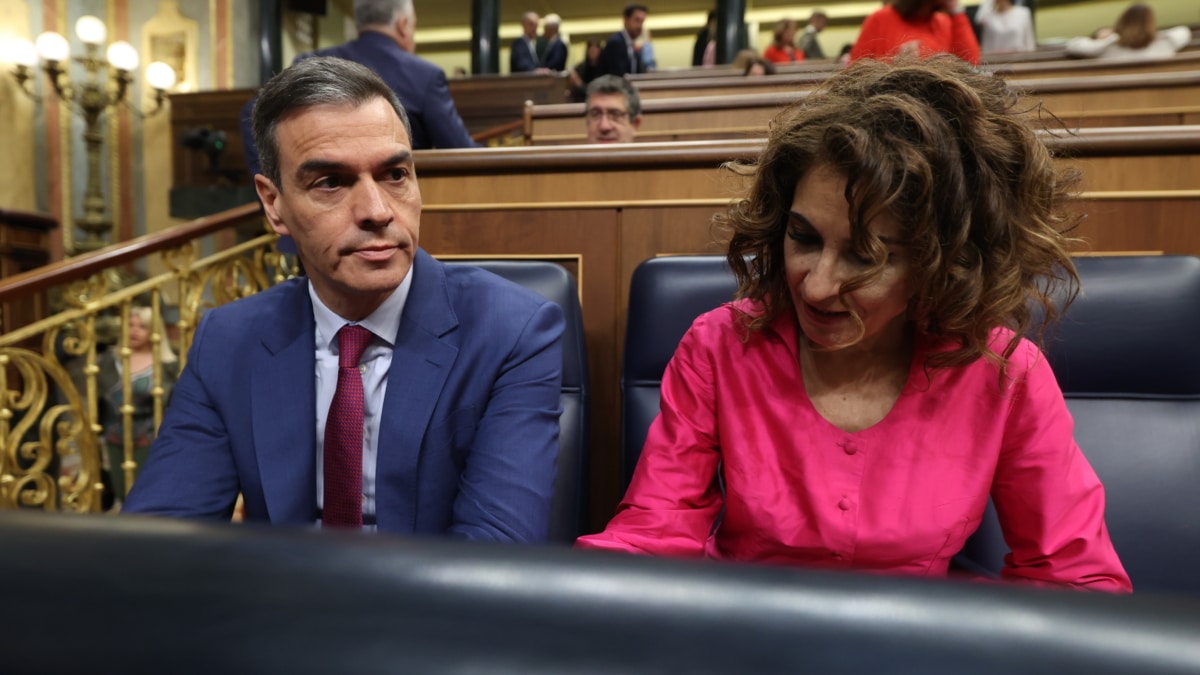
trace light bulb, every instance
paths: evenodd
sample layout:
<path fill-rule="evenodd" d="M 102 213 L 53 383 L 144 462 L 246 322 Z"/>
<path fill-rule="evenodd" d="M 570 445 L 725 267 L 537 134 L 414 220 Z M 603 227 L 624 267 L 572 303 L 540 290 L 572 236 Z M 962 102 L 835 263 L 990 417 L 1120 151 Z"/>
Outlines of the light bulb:
<path fill-rule="evenodd" d="M 38 57 L 37 50 L 33 43 L 28 40 L 22 39 L 9 41 L 5 48 L 5 54 L 6 60 L 18 66 L 33 67 L 36 65 Z"/>
<path fill-rule="evenodd" d="M 131 44 L 125 41 L 117 41 L 108 46 L 107 53 L 107 59 L 110 65 L 119 70 L 129 72 L 134 70 L 138 67 L 139 59 L 137 52 Z"/>
<path fill-rule="evenodd" d="M 152 88 L 163 91 L 171 89 L 176 82 L 176 74 L 173 68 L 164 62 L 156 61 L 151 63 L 147 66 L 145 74 L 146 80 Z"/>
<path fill-rule="evenodd" d="M 107 30 L 105 24 L 98 17 L 87 15 L 79 18 L 75 25 L 75 31 L 80 40 L 86 44 L 97 45 L 105 43 L 107 35 Z"/>
<path fill-rule="evenodd" d="M 69 53 L 69 46 L 67 40 L 61 35 L 54 32 L 43 32 L 36 40 L 36 47 L 37 51 L 44 60 L 48 61 L 59 62 L 67 60 Z"/>

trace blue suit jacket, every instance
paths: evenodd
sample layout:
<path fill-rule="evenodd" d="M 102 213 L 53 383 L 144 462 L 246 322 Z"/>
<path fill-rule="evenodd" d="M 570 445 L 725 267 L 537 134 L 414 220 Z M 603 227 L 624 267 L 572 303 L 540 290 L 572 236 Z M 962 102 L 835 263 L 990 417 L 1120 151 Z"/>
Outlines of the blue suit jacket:
<path fill-rule="evenodd" d="M 530 542 L 545 540 L 558 450 L 558 419 L 560 412 L 562 311 L 539 295 L 473 267 L 447 267 L 418 250 L 413 280 L 394 348 L 379 435 L 376 486 L 376 520 L 380 531 L 427 534 L 449 533 L 471 539 Z M 296 279 L 204 314 L 158 436 L 123 511 L 228 520 L 239 491 L 244 494 L 246 519 L 281 524 L 312 524 L 316 519 L 315 324 L 306 279 Z"/>
<path fill-rule="evenodd" d="M 624 31 L 618 31 L 607 40 L 602 50 L 599 61 L 600 67 L 603 73 L 622 77 L 635 71 L 633 66 L 637 65 L 637 72 L 643 72 L 641 65 L 630 61 L 629 48 Z M 636 62 L 637 57 L 635 52 L 634 58 Z"/>
<path fill-rule="evenodd" d="M 510 73 L 527 72 L 535 71 L 539 64 L 539 57 L 535 50 L 522 35 L 514 40 L 510 46 Z"/>
<path fill-rule="evenodd" d="M 412 149 L 453 148 L 478 147 L 477 143 L 472 139 L 456 109 L 443 71 L 433 64 L 403 50 L 390 37 L 371 31 L 364 31 L 354 40 L 338 46 L 297 56 L 296 61 L 318 55 L 339 57 L 366 65 L 382 78 L 396 94 L 408 114 L 412 131 Z M 251 183 L 254 175 L 261 172 L 258 153 L 253 136 L 251 115 L 257 96 L 245 104 L 239 117 L 245 159 Z"/>
<path fill-rule="evenodd" d="M 372 31 L 364 31 L 356 39 L 337 46 L 298 56 L 297 61 L 313 56 L 334 56 L 357 62 L 369 67 L 393 89 L 408 113 L 412 124 L 414 149 L 478 147 L 477 143 L 472 140 L 455 107 L 444 72 L 435 65 L 403 50 L 388 36 Z"/>
<path fill-rule="evenodd" d="M 542 57 L 540 66 L 555 71 L 565 71 L 568 57 L 568 48 L 565 42 L 560 37 L 556 37 L 552 42 L 548 43 L 546 50 Z"/>

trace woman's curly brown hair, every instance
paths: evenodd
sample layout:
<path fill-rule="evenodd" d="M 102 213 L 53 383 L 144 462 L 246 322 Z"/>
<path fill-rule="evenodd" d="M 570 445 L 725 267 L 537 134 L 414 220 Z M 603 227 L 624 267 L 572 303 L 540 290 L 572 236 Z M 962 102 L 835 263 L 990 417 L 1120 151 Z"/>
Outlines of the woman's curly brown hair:
<path fill-rule="evenodd" d="M 1056 169 L 1051 153 L 1033 127 L 1037 114 L 1020 109 L 1019 96 L 1002 81 L 950 55 L 918 60 L 899 58 L 889 62 L 864 60 L 831 77 L 822 87 L 778 116 L 771 125 L 767 145 L 755 164 L 728 164 L 733 171 L 754 177 L 750 193 L 713 221 L 729 235 L 727 258 L 739 282 L 739 296 L 757 302 L 764 311 L 745 317 L 750 330 L 762 329 L 784 311 L 794 311 L 784 275 L 785 231 L 797 183 L 812 167 L 825 164 L 845 176 L 852 248 L 874 264 L 839 288 L 842 297 L 877 280 L 886 267 L 886 246 L 866 227 L 878 213 L 894 216 L 909 247 L 911 297 L 907 313 L 917 330 L 949 344 L 951 348 L 928 356 L 927 367 L 961 366 L 985 357 L 1003 366 L 1034 323 L 1034 307 L 1039 305 L 1047 323 L 1059 315 L 1054 297 L 1072 300 L 1078 289 L 1078 278 L 1069 254 L 1069 232 L 1080 218 L 1064 208 L 1078 179 L 1078 171 Z M 1016 333 L 999 354 L 988 347 L 990 332 L 1003 325 Z"/>

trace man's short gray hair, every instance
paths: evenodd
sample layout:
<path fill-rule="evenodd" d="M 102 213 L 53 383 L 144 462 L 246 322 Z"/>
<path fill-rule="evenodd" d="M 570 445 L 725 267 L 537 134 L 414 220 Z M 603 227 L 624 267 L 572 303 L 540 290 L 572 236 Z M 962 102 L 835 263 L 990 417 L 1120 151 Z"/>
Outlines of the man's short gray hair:
<path fill-rule="evenodd" d="M 283 187 L 280 179 L 279 148 L 276 135 L 279 123 L 291 116 L 307 108 L 324 105 L 358 107 L 376 99 L 383 99 L 391 106 L 404 125 L 411 143 L 412 135 L 409 117 L 392 89 L 370 69 L 358 63 L 334 57 L 311 57 L 300 61 L 271 78 L 260 91 L 252 112 L 252 125 L 255 144 L 259 151 L 261 171 L 282 193 Z"/>
<path fill-rule="evenodd" d="M 414 13 L 412 0 L 355 0 L 354 9 L 356 27 L 359 31 L 371 26 L 393 25 L 402 16 L 411 19 Z"/>
<path fill-rule="evenodd" d="M 595 94 L 620 94 L 625 97 L 627 110 L 631 120 L 640 116 L 641 112 L 640 98 L 636 89 L 633 84 L 624 78 L 613 75 L 603 75 L 593 80 L 587 87 L 586 94 L 589 100 Z"/>

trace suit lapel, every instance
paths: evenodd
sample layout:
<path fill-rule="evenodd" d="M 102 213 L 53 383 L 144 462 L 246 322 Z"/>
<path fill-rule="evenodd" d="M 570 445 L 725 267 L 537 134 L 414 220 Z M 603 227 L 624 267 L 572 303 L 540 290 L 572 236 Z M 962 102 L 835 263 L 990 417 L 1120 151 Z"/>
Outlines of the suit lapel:
<path fill-rule="evenodd" d="M 315 326 L 306 281 L 295 281 L 281 300 L 274 315 L 262 317 L 258 322 L 263 328 L 260 351 L 254 363 L 251 379 L 251 404 L 252 430 L 263 495 L 271 522 L 275 524 L 295 524 L 312 523 L 316 514 L 315 421 Z"/>
<path fill-rule="evenodd" d="M 421 446 L 436 406 L 458 353 L 457 346 L 443 338 L 459 325 L 451 305 L 443 266 L 419 249 L 414 264 L 414 278 L 399 327 L 390 368 L 380 430 L 376 486 L 376 515 L 381 530 L 411 532 L 415 530 L 419 494 L 418 473 Z"/>

